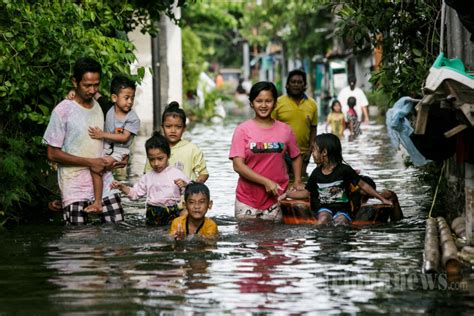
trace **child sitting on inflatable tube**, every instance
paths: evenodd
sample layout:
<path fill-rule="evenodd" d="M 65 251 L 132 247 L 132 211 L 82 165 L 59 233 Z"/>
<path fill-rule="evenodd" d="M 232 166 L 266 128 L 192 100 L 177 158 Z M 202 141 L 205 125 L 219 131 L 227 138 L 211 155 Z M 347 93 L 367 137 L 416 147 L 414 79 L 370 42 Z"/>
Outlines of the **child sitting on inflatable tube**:
<path fill-rule="evenodd" d="M 359 187 L 370 196 L 375 197 L 385 204 L 392 206 L 392 202 L 378 193 L 359 176 L 353 168 L 343 162 L 341 144 L 339 138 L 335 135 L 328 133 L 317 135 L 312 153 L 314 161 L 318 166 L 311 174 L 304 190 L 298 191 L 290 191 L 285 195 L 290 198 L 299 199 L 310 198 L 311 209 L 320 224 L 329 224 L 333 223 L 346 225 L 350 224 L 352 220 L 350 215 L 352 209 L 349 197 L 350 194 L 349 190 L 350 184 Z"/>

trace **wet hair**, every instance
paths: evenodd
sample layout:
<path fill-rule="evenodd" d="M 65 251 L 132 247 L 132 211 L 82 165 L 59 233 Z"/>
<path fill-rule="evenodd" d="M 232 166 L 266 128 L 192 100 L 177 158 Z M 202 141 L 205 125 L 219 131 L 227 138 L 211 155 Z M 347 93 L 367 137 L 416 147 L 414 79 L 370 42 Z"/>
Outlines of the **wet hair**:
<path fill-rule="evenodd" d="M 159 149 L 165 153 L 169 158 L 171 153 L 171 152 L 169 144 L 166 138 L 158 131 L 154 131 L 151 137 L 147 140 L 145 144 L 145 147 L 147 154 L 150 149 Z"/>
<path fill-rule="evenodd" d="M 347 103 L 348 107 L 353 108 L 355 107 L 356 103 L 356 98 L 352 96 L 348 98 Z"/>
<path fill-rule="evenodd" d="M 286 84 L 288 85 L 292 77 L 298 75 L 302 77 L 305 86 L 306 88 L 307 82 L 307 76 L 306 72 L 300 69 L 295 69 L 291 71 L 290 71 L 288 75 Z"/>
<path fill-rule="evenodd" d="M 101 65 L 95 60 L 91 58 L 87 57 L 78 58 L 74 65 L 73 70 L 73 77 L 78 85 L 81 80 L 82 80 L 84 74 L 88 72 L 95 73 L 99 73 L 99 76 L 101 76 Z"/>
<path fill-rule="evenodd" d="M 117 75 L 112 79 L 111 86 L 111 94 L 113 94 L 118 95 L 119 93 L 122 89 L 131 88 L 136 91 L 136 83 L 132 80 L 129 78 L 123 75 Z"/>
<path fill-rule="evenodd" d="M 370 176 L 361 175 L 360 178 L 362 180 L 372 187 L 375 191 L 376 189 L 376 185 L 372 178 L 368 177 Z"/>
<path fill-rule="evenodd" d="M 318 147 L 320 152 L 326 149 L 328 160 L 335 163 L 340 164 L 343 162 L 342 153 L 342 148 L 340 140 L 337 136 L 331 133 L 325 133 L 316 135 L 315 142 Z"/>
<path fill-rule="evenodd" d="M 249 101 L 252 103 L 257 97 L 261 91 L 270 91 L 273 96 L 275 104 L 276 102 L 278 97 L 278 93 L 276 88 L 274 84 L 271 82 L 266 81 L 262 81 L 254 84 L 251 89 L 249 95 Z"/>
<path fill-rule="evenodd" d="M 166 118 L 169 116 L 175 117 L 179 117 L 182 121 L 184 126 L 186 126 L 186 115 L 183 109 L 181 109 L 178 102 L 174 101 L 171 101 L 166 107 L 162 115 L 162 124 L 164 123 Z"/>
<path fill-rule="evenodd" d="M 338 104 L 341 106 L 342 109 L 342 106 L 339 100 L 334 100 L 331 105 L 331 109 L 333 113 L 334 111 L 334 107 L 337 103 Z"/>
<path fill-rule="evenodd" d="M 210 193 L 209 189 L 205 184 L 198 182 L 191 181 L 185 188 L 184 194 L 184 198 L 186 202 L 187 201 L 189 196 L 193 194 L 196 194 L 201 193 L 205 195 L 209 202 L 210 200 Z"/>

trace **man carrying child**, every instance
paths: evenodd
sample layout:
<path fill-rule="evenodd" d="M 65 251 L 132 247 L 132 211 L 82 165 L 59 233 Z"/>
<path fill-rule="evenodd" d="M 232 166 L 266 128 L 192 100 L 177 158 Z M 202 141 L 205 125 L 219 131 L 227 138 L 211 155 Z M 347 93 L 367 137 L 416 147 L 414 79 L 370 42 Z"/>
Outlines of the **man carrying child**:
<path fill-rule="evenodd" d="M 85 209 L 94 199 L 94 191 L 91 173 L 103 174 L 103 192 L 101 220 L 105 222 L 115 222 L 124 221 L 123 210 L 119 194 L 109 189 L 113 178 L 112 174 L 109 170 L 114 167 L 103 158 L 103 141 L 91 138 L 88 131 L 90 126 L 104 126 L 104 116 L 99 105 L 93 98 L 99 87 L 101 75 L 101 67 L 98 62 L 90 58 L 79 58 L 74 65 L 74 72 L 72 81 L 76 92 L 73 100 L 64 100 L 57 105 L 52 113 L 50 121 L 44 135 L 44 141 L 48 146 L 47 151 L 49 160 L 58 163 L 58 183 L 61 191 L 63 215 L 66 222 L 74 225 L 87 223 L 88 217 Z"/>

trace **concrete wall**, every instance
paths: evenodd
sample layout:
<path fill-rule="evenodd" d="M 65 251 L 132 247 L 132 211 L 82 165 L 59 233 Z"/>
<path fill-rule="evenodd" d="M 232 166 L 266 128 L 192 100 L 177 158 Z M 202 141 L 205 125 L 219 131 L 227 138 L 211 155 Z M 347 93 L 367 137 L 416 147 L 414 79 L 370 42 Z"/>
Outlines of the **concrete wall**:
<path fill-rule="evenodd" d="M 168 17 L 164 16 L 160 22 L 160 28 L 162 31 L 160 34 L 160 43 L 161 75 L 162 83 L 161 87 L 162 95 L 162 106 L 172 101 L 176 101 L 182 105 L 182 52 L 181 29 L 171 21 Z M 175 13 L 179 19 L 180 16 L 180 11 Z"/>
<path fill-rule="evenodd" d="M 473 234 L 474 222 L 474 165 L 467 163 L 461 165 L 457 164 L 454 158 L 448 160 L 447 178 L 448 180 L 448 185 L 455 194 L 451 194 L 450 204 L 452 208 L 450 211 L 450 216 L 458 216 L 461 209 L 465 209 L 464 215 L 466 223 L 466 236 L 467 240 L 474 244 Z M 446 58 L 460 58 L 468 71 L 474 71 L 474 43 L 470 41 L 470 34 L 462 24 L 455 10 L 446 5 L 446 18 L 445 41 L 444 45 Z"/>
<path fill-rule="evenodd" d="M 159 37 L 160 47 L 160 102 L 163 111 L 165 105 L 174 100 L 182 104 L 182 58 L 181 35 L 181 29 L 170 21 L 169 17 L 163 16 L 160 22 L 160 33 Z M 141 84 L 137 88 L 134 107 L 141 121 L 140 135 L 151 135 L 153 128 L 153 89 L 152 76 L 150 70 L 152 66 L 152 58 L 151 37 L 146 34 L 142 34 L 138 29 L 128 34 L 130 41 L 133 42 L 136 48 L 137 63 L 132 66 L 132 73 L 139 67 L 145 67 L 145 76 Z M 174 12 L 177 17 L 181 16 L 179 9 Z"/>
<path fill-rule="evenodd" d="M 143 34 L 137 30 L 128 34 L 129 40 L 135 45 L 136 49 L 137 62 L 132 66 L 132 73 L 135 72 L 138 67 L 145 67 L 145 76 L 141 84 L 137 87 L 135 99 L 134 108 L 138 115 L 141 121 L 140 135 L 150 135 L 153 128 L 153 102 L 152 81 L 152 77 L 150 72 L 151 62 L 151 39 L 149 35 Z"/>

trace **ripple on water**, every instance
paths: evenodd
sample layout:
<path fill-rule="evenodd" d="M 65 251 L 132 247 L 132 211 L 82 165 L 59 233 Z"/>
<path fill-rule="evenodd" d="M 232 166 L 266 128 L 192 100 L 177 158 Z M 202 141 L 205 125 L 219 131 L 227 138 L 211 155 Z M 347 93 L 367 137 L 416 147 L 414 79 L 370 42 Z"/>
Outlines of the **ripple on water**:
<path fill-rule="evenodd" d="M 236 123 L 208 126 L 198 124 L 186 133 L 185 137 L 200 146 L 205 155 L 210 175 L 208 182 L 215 207 L 207 214 L 217 221 L 221 235 L 217 242 L 207 243 L 195 240 L 177 244 L 167 236 L 167 228 L 145 227 L 145 200 L 131 201 L 124 198 L 127 222 L 116 225 L 91 225 L 86 227 L 38 228 L 2 234 L 0 273 L 3 277 L 0 289 L 0 313 L 30 311 L 26 306 L 33 306 L 36 312 L 95 314 L 102 313 L 154 313 L 158 310 L 183 313 L 239 314 L 264 313 L 319 313 L 323 314 L 390 313 L 415 314 L 433 311 L 438 313 L 473 310 L 472 298 L 464 292 L 433 290 L 422 290 L 420 281 L 406 281 L 421 276 L 420 272 L 428 194 L 416 181 L 416 170 L 404 166 L 398 153 L 391 148 L 383 126 L 375 125 L 363 126 L 363 136 L 353 143 L 343 142 L 343 157 L 353 167 L 374 178 L 379 188 L 389 188 L 397 193 L 406 218 L 398 223 L 357 228 L 321 227 L 310 225 L 275 225 L 263 222 L 237 223 L 232 215 L 237 177 L 227 157 L 231 138 Z M 127 180 L 133 184 L 142 173 L 145 160 L 143 145 L 146 137 L 140 136 L 136 138 L 130 169 L 131 175 Z M 16 291 L 17 284 L 22 284 L 22 291 Z M 309 171 L 316 166 L 311 161 Z"/>

